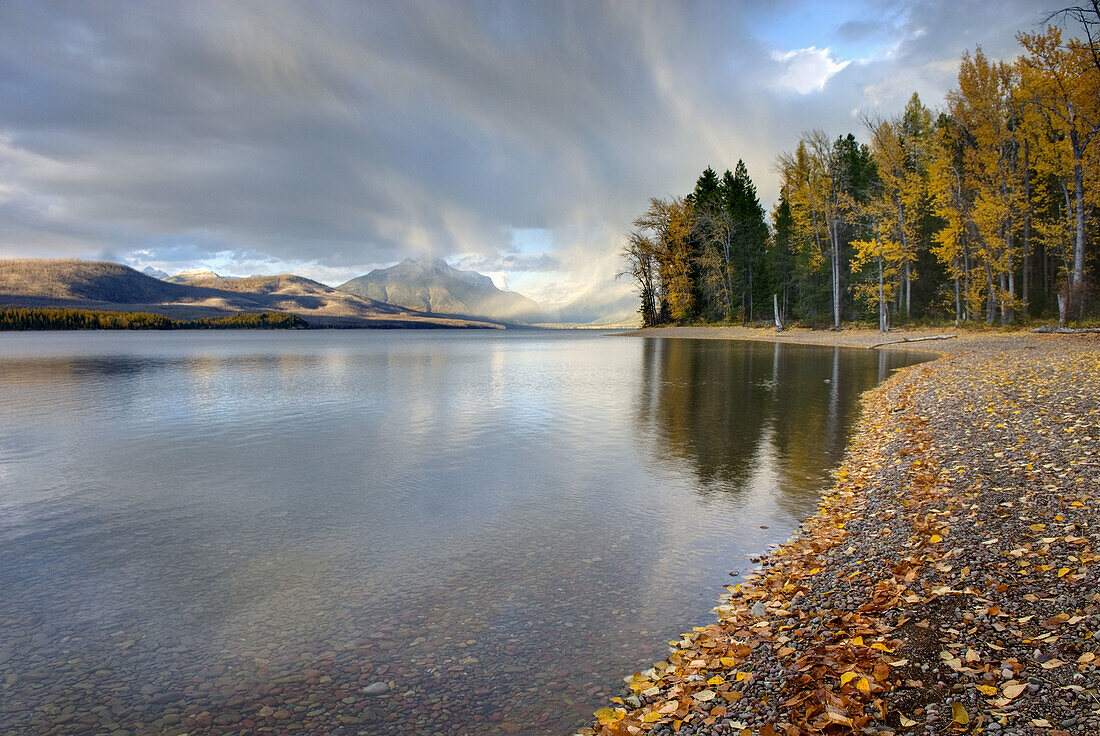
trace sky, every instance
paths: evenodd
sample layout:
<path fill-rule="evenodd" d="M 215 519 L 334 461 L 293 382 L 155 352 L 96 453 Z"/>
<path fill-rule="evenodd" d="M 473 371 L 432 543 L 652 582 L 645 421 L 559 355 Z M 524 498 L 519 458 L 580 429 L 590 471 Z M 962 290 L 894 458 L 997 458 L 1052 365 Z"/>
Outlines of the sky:
<path fill-rule="evenodd" d="M 106 259 L 170 272 L 206 266 L 226 276 L 296 272 L 332 285 L 411 256 L 429 256 L 491 275 L 498 286 L 519 291 L 549 307 L 627 290 L 617 250 L 650 197 L 687 193 L 707 165 L 721 172 L 743 158 L 767 208 L 777 196 L 776 158 L 810 128 L 862 137 L 860 114 L 895 115 L 914 91 L 935 108 L 954 84 L 961 53 L 980 44 L 993 59 L 1018 56 L 1017 32 L 1037 30 L 1057 4 L 1027 0 L 892 0 L 692 2 L 672 0 L 598 2 L 594 0 L 277 2 L 26 2 L 7 0 L 0 4 L 0 257 L 72 257 Z"/>

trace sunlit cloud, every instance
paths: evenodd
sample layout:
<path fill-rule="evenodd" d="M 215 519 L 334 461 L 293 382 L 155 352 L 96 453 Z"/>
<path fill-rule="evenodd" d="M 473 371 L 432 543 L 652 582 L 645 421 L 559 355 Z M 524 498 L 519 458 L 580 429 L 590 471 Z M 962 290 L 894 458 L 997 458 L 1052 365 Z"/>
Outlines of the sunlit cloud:
<path fill-rule="evenodd" d="M 830 79 L 851 64 L 849 60 L 839 61 L 833 58 L 828 47 L 820 49 L 812 47 L 782 52 L 772 52 L 772 58 L 780 64 L 781 71 L 774 84 L 779 88 L 791 90 L 800 94 L 806 94 L 822 91 Z"/>

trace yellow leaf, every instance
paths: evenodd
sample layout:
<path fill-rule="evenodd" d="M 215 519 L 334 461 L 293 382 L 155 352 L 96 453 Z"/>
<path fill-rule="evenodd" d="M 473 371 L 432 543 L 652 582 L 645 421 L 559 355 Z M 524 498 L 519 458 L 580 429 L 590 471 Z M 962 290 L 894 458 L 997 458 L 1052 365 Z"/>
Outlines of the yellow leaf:
<path fill-rule="evenodd" d="M 854 672 L 846 672 L 841 675 L 840 681 L 840 685 L 843 686 L 856 677 L 858 675 Z"/>
<path fill-rule="evenodd" d="M 880 642 L 876 642 L 871 644 L 871 648 L 888 653 L 893 653 L 897 650 L 888 647 L 884 644 Z"/>
<path fill-rule="evenodd" d="M 745 672 L 740 672 L 740 671 L 736 673 L 736 682 L 740 682 L 749 678 L 751 673 Z"/>
<path fill-rule="evenodd" d="M 645 714 L 642 719 L 643 722 L 650 723 L 660 720 L 661 716 L 659 713 L 652 711 Z"/>
<path fill-rule="evenodd" d="M 711 685 L 720 685 L 726 683 L 723 677 L 716 675 L 706 681 L 706 684 Z"/>
<path fill-rule="evenodd" d="M 977 688 L 982 694 L 989 696 L 993 696 L 997 695 L 997 689 L 995 686 L 985 685 L 978 685 Z"/>
<path fill-rule="evenodd" d="M 854 646 L 861 646 L 864 644 L 862 636 L 856 636 L 849 641 Z"/>
<path fill-rule="evenodd" d="M 860 677 L 857 682 L 857 689 L 866 694 L 870 694 L 870 686 L 868 681 L 866 677 Z"/>
<path fill-rule="evenodd" d="M 735 658 L 731 657 L 720 657 L 720 661 L 723 666 L 727 667 L 731 667 L 735 666 L 736 662 Z"/>
<path fill-rule="evenodd" d="M 970 721 L 970 718 L 965 708 L 958 701 L 952 702 L 952 711 L 953 721 L 961 725 L 968 725 Z"/>
<path fill-rule="evenodd" d="M 941 536 L 937 534 L 936 535 L 932 535 L 929 541 L 932 543 L 938 543 L 943 541 Z"/>
<path fill-rule="evenodd" d="M 1059 578 L 1063 577 L 1071 571 L 1070 568 L 1062 567 L 1064 568 L 1060 568 L 1057 574 Z"/>
<path fill-rule="evenodd" d="M 626 711 L 622 709 L 601 708 L 594 713 L 594 715 L 601 725 L 612 725 L 623 719 L 626 715 Z"/>

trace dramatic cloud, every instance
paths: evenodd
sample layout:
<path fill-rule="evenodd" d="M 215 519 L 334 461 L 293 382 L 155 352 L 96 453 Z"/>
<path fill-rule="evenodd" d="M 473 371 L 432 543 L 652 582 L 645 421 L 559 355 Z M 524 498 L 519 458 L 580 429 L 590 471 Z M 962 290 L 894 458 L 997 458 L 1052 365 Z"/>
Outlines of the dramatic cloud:
<path fill-rule="evenodd" d="M 829 79 L 849 65 L 850 60 L 838 61 L 831 57 L 829 48 L 819 49 L 812 46 L 808 48 L 781 52 L 772 52 L 772 58 L 781 64 L 782 71 L 776 81 L 777 87 L 789 89 L 801 94 L 806 94 L 816 91 L 823 91 Z"/>
<path fill-rule="evenodd" d="M 512 2 L 437 0 L 398 2 L 163 2 L 59 3 L 10 1 L 0 4 L 0 255 L 107 257 L 171 271 L 204 265 L 229 274 L 292 270 L 333 283 L 411 255 L 430 255 L 481 268 L 532 296 L 560 306 L 615 277 L 620 240 L 649 197 L 686 192 L 707 164 L 721 171 L 744 159 L 767 205 L 777 193 L 773 161 L 806 127 L 861 134 L 853 109 L 893 113 L 914 90 L 934 106 L 952 84 L 958 56 L 979 43 L 991 57 L 1013 57 L 1017 30 L 1034 28 L 1048 6 L 1031 0 L 996 2 L 696 2 Z"/>

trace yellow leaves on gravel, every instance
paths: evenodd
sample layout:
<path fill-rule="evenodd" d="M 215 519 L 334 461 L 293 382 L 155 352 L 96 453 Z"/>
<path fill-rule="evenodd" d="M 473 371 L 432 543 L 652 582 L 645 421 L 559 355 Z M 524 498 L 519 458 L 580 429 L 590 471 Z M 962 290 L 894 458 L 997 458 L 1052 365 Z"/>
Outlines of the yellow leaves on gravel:
<path fill-rule="evenodd" d="M 608 726 L 613 725 L 626 717 L 626 711 L 622 709 L 602 708 L 594 712 L 594 716 L 601 725 Z"/>

